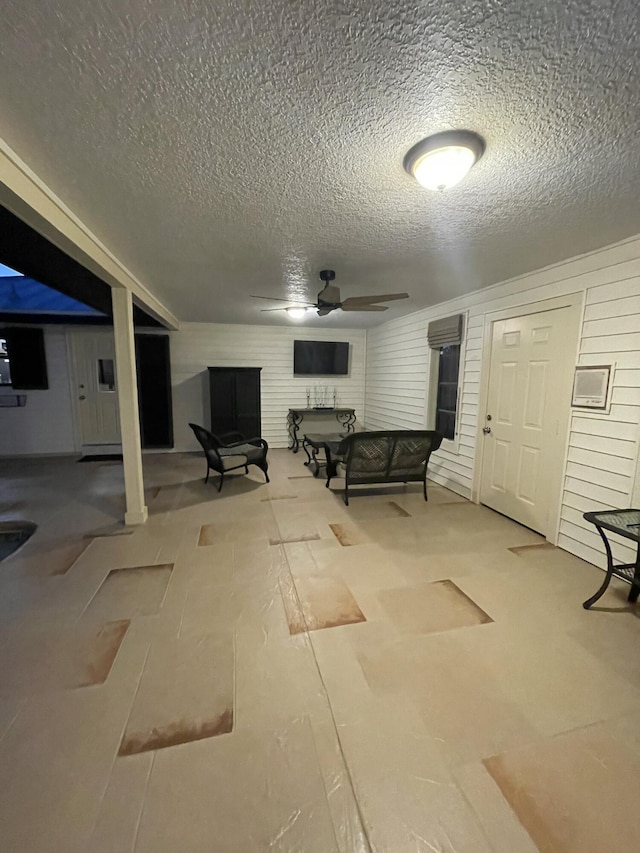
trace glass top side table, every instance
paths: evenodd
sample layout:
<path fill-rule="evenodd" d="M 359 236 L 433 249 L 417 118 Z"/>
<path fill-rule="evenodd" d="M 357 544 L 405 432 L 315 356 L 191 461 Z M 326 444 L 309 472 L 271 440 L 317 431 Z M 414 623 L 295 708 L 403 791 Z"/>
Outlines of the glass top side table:
<path fill-rule="evenodd" d="M 631 582 L 631 588 L 627 600 L 632 603 L 636 602 L 640 593 L 640 509 L 625 509 L 599 512 L 588 512 L 583 515 L 585 520 L 595 525 L 604 543 L 607 557 L 607 571 L 605 579 L 599 590 L 593 596 L 583 603 L 584 609 L 589 609 L 604 593 L 608 587 L 613 576 L 618 577 Z M 611 532 L 637 543 L 637 554 L 635 563 L 614 565 L 611 547 L 605 531 Z"/>

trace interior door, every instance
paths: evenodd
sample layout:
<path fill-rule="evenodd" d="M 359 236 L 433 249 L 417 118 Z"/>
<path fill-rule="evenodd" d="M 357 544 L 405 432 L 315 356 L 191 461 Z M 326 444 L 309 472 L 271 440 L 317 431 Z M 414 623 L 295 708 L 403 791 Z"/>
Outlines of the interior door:
<path fill-rule="evenodd" d="M 169 335 L 136 333 L 135 337 L 139 408 L 142 448 L 160 448 L 173 447 L 173 423 L 170 356 L 170 342 Z"/>
<path fill-rule="evenodd" d="M 113 332 L 100 330 L 89 332 L 73 332 L 71 337 L 73 355 L 81 437 L 82 445 L 111 445 L 120 443 L 120 431 L 115 366 L 115 350 Z"/>
<path fill-rule="evenodd" d="M 571 326 L 571 307 L 494 322 L 493 327 L 488 397 L 483 437 L 484 444 L 480 496 L 481 502 L 544 535 L 548 535 L 551 512 L 554 508 L 559 484 L 557 467 L 562 464 L 565 430 L 560 428 L 563 415 L 569 410 L 574 359 L 572 335 L 567 331 Z"/>

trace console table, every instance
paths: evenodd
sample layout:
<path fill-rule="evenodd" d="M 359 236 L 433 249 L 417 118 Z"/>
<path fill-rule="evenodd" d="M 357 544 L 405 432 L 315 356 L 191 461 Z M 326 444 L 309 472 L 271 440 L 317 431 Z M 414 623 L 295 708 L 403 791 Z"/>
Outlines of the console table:
<path fill-rule="evenodd" d="M 299 427 L 305 418 L 332 414 L 346 432 L 353 432 L 355 429 L 354 425 L 356 421 L 355 410 L 352 408 L 335 408 L 331 407 L 327 408 L 289 408 L 287 419 L 288 432 L 290 440 L 289 448 L 296 454 L 299 448 L 300 442 L 298 438 Z"/>
<path fill-rule="evenodd" d="M 588 512 L 583 515 L 585 520 L 595 525 L 604 543 L 607 559 L 607 571 L 606 576 L 599 590 L 582 605 L 586 609 L 590 608 L 605 592 L 613 575 L 631 582 L 631 588 L 627 600 L 632 603 L 636 602 L 640 593 L 640 509 L 625 509 L 623 510 L 611 510 L 599 512 Z M 636 543 L 638 549 L 635 563 L 614 565 L 611 548 L 605 530 L 619 535 Z"/>

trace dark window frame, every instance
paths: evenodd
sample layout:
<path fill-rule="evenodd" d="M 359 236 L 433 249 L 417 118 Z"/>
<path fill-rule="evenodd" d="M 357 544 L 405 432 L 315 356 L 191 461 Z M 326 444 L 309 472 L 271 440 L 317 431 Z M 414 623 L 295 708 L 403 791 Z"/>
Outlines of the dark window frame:
<path fill-rule="evenodd" d="M 455 440 L 457 431 L 458 405 L 459 377 L 461 350 L 461 344 L 452 344 L 438 348 L 439 359 L 437 385 L 435 424 L 436 431 L 442 434 L 448 440 Z"/>
<path fill-rule="evenodd" d="M 6 359 L 9 365 L 9 374 L 11 377 L 11 365 L 10 360 L 8 354 L 6 350 L 6 340 L 2 334 L 2 330 L 0 330 L 0 339 L 4 340 L 5 342 L 4 350 L 0 349 L 0 359 Z M 12 381 L 5 382 L 0 379 L 0 387 L 11 388 L 12 386 Z"/>
<path fill-rule="evenodd" d="M 49 386 L 44 328 L 40 327 L 22 326 L 11 326 L 0 329 L 0 336 L 6 339 L 7 356 L 10 362 L 11 376 L 11 387 L 15 390 L 48 390 Z"/>

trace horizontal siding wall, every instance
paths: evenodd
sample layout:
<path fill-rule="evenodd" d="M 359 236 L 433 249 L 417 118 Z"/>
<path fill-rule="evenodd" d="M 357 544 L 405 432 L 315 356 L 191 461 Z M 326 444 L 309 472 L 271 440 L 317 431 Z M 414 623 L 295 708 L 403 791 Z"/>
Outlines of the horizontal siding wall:
<path fill-rule="evenodd" d="M 371 428 L 426 428 L 429 413 L 428 386 L 430 352 L 426 340 L 428 322 L 457 313 L 466 314 L 466 329 L 461 362 L 461 392 L 458 425 L 458 445 L 445 441 L 430 465 L 430 477 L 466 497 L 471 497 L 476 460 L 481 375 L 486 315 L 509 307 L 517 317 L 519 306 L 531 306 L 548 299 L 572 293 L 582 293 L 585 303 L 578 358 L 580 365 L 616 363 L 610 413 L 596 415 L 575 410 L 572 415 L 564 481 L 558 545 L 601 567 L 605 564 L 602 544 L 594 528 L 582 520 L 583 511 L 630 506 L 633 498 L 640 500 L 640 485 L 637 474 L 640 431 L 640 237 L 594 252 L 441 304 L 385 324 L 368 332 L 365 423 Z M 621 539 L 614 548 L 617 559 L 628 563 L 633 557 L 631 548 Z"/>
<path fill-rule="evenodd" d="M 71 454 L 75 452 L 75 439 L 66 331 L 60 327 L 43 327 L 49 389 L 45 390 L 35 390 L 15 391 L 9 387 L 0 388 L 0 396 L 20 394 L 26 396 L 26 405 L 20 408 L 0 407 L 0 432 L 2 436 L 0 456 L 11 456 L 53 454 Z"/>
<path fill-rule="evenodd" d="M 428 374 L 429 352 L 422 318 L 418 315 L 410 315 L 400 324 L 389 323 L 368 332 L 367 358 L 367 375 L 374 379 L 367 382 L 365 421 L 369 429 L 424 429 L 425 407 Z"/>
<path fill-rule="evenodd" d="M 286 447 L 288 443 L 287 416 L 289 407 L 306 407 L 306 388 L 321 384 L 337 389 L 338 405 L 355 408 L 357 418 L 362 421 L 364 412 L 365 354 L 366 332 L 362 330 L 308 329 L 301 327 L 275 327 L 213 324 L 182 324 L 180 331 L 171 333 L 171 363 L 174 417 L 175 450 L 191 450 L 199 448 L 187 423 L 194 422 L 210 427 L 208 366 L 261 367 L 261 395 L 262 435 L 272 447 Z M 293 343 L 294 339 L 350 342 L 350 371 L 348 376 L 314 377 L 293 377 Z"/>
<path fill-rule="evenodd" d="M 638 455 L 638 425 L 640 421 L 640 270 L 636 277 L 618 279 L 621 269 L 626 276 L 627 266 L 610 268 L 612 280 L 587 288 L 579 358 L 580 365 L 616 363 L 610 411 L 607 415 L 574 412 L 572 418 L 558 545 L 599 565 L 604 565 L 602 542 L 594 527 L 583 520 L 583 512 L 631 506 Z M 628 540 L 615 537 L 614 555 L 619 562 L 635 561 L 635 549 Z"/>

